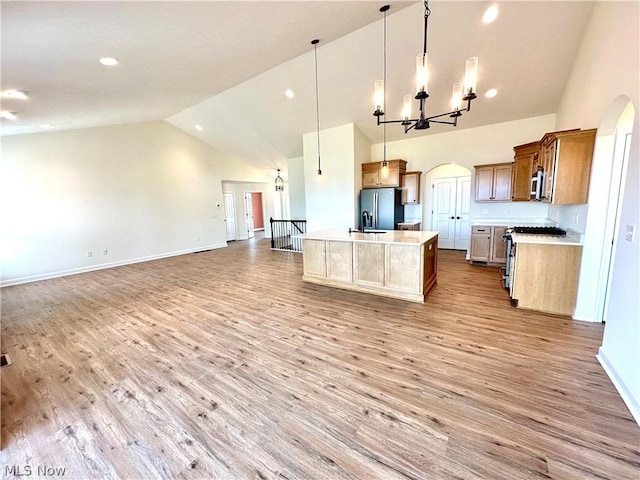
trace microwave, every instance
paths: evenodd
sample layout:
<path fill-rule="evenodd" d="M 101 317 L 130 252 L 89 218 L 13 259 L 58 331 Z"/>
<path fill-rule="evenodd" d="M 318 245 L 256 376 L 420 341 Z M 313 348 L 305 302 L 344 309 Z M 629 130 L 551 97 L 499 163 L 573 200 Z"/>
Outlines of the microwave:
<path fill-rule="evenodd" d="M 542 193 L 544 178 L 544 171 L 540 166 L 537 171 L 533 176 L 531 182 L 531 198 L 540 201 L 543 197 Z"/>

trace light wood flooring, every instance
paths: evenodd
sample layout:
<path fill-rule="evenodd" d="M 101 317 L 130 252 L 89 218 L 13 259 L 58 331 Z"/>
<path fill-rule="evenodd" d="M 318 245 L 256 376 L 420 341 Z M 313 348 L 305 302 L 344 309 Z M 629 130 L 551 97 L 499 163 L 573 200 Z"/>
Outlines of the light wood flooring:
<path fill-rule="evenodd" d="M 601 342 L 604 327 L 555 316 L 534 313 L 512 308 L 497 269 L 468 265 L 461 252 L 439 251 L 438 285 L 424 305 L 302 283 L 302 256 L 269 250 L 269 240 L 230 243 L 228 248 L 5 288 L 2 292 L 2 351 L 10 354 L 14 364 L 1 369 L 2 393 L 2 478 L 13 478 L 29 469 L 32 478 L 88 478 L 327 479 L 638 479 L 640 470 L 640 430 L 594 356 Z"/>

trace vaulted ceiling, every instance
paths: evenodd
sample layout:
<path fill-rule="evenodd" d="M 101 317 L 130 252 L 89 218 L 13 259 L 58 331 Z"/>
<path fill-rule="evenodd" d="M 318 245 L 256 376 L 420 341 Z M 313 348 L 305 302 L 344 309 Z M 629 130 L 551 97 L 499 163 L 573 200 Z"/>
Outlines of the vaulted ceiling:
<path fill-rule="evenodd" d="M 1 135 L 41 132 L 44 123 L 60 130 L 163 119 L 219 149 L 267 166 L 280 165 L 288 158 L 302 156 L 302 135 L 316 130 L 316 105 L 312 38 L 318 38 L 319 116 L 321 129 L 354 122 L 374 144 L 382 140 L 382 131 L 373 118 L 373 81 L 382 77 L 383 52 L 381 4 L 391 4 L 387 24 L 387 114 L 399 118 L 403 95 L 414 92 L 415 56 L 422 50 L 423 2 L 319 1 L 123 2 L 34 2 L 1 1 L 2 42 L 2 91 L 12 88 L 29 91 L 29 100 L 2 99 L 2 109 L 17 112 L 15 120 L 2 120 Z M 593 2 L 566 1 L 540 2 L 515 1 L 497 2 L 500 13 L 495 23 L 482 24 L 482 15 L 491 2 L 432 1 L 429 25 L 430 98 L 426 101 L 431 114 L 448 110 L 453 82 L 462 80 L 465 58 L 475 55 L 480 58 L 478 88 L 480 95 L 456 128 L 462 129 L 552 113 L 556 111 L 592 8 Z M 387 140 L 406 138 L 400 126 L 387 127 Z M 452 127 L 435 125 L 427 131 L 411 132 L 409 136 L 446 132 Z M 116 57 L 120 63 L 114 67 L 103 67 L 97 60 L 105 56 Z M 498 89 L 498 95 L 490 100 L 483 95 L 488 88 Z M 284 96 L 287 89 L 294 91 L 293 99 Z"/>

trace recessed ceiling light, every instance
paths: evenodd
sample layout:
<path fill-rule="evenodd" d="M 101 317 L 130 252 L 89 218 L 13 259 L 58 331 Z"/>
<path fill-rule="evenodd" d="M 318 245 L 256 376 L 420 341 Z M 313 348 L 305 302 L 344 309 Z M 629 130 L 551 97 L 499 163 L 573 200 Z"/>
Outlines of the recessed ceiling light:
<path fill-rule="evenodd" d="M 45 129 L 51 129 L 55 127 L 52 124 L 48 123 L 44 124 L 42 124 L 41 123 L 40 128 Z"/>
<path fill-rule="evenodd" d="M 285 92 L 286 97 L 291 98 L 295 97 L 294 96 L 294 92 L 290 89 L 287 89 Z"/>
<path fill-rule="evenodd" d="M 203 127 L 201 125 L 197 124 L 194 127 L 195 129 L 199 131 L 203 131 Z"/>
<path fill-rule="evenodd" d="M 483 23 L 487 24 L 493 22 L 497 17 L 499 13 L 497 5 L 494 4 L 489 7 L 485 12 L 482 19 Z"/>
<path fill-rule="evenodd" d="M 492 98 L 496 96 L 497 94 L 497 90 L 493 88 L 486 91 L 488 92 L 485 93 L 485 97 L 490 98 Z"/>
<path fill-rule="evenodd" d="M 16 90 L 8 90 L 1 92 L 1 97 L 4 98 L 17 99 L 24 100 L 28 99 L 28 96 L 26 91 Z"/>
<path fill-rule="evenodd" d="M 15 114 L 15 112 L 6 111 L 2 110 L 4 111 L 0 111 L 0 118 L 6 119 L 9 120 L 14 120 L 17 118 Z"/>
<path fill-rule="evenodd" d="M 112 57 L 104 57 L 99 60 L 102 65 L 109 66 L 114 66 L 118 64 L 119 63 L 117 59 Z"/>

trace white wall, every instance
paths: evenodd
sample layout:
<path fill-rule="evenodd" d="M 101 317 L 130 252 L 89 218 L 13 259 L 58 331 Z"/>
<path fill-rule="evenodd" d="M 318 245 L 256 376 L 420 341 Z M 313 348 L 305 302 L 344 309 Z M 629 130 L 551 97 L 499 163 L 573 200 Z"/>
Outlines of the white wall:
<path fill-rule="evenodd" d="M 317 148 L 317 132 L 308 133 L 303 136 L 305 195 L 306 202 L 307 228 L 308 232 L 331 228 L 342 228 L 347 229 L 354 226 L 354 217 L 357 206 L 357 195 L 355 175 L 355 156 L 356 130 L 354 124 L 349 124 L 320 131 L 320 146 L 322 175 L 317 174 L 318 167 Z"/>
<path fill-rule="evenodd" d="M 262 175 L 240 160 L 225 158 L 213 148 L 163 121 L 3 137 L 0 170 L 1 220 L 0 237 L 2 271 L 0 281 L 6 285 L 222 246 L 226 245 L 221 178 L 265 180 Z"/>
<path fill-rule="evenodd" d="M 304 157 L 296 157 L 288 160 L 287 177 L 287 181 L 285 186 L 285 190 L 288 189 L 289 193 L 290 208 L 291 214 L 291 219 L 300 220 L 306 219 L 305 190 Z"/>
<path fill-rule="evenodd" d="M 398 141 L 387 143 L 387 159 L 401 158 L 407 161 L 407 170 L 426 172 L 440 165 L 453 163 L 465 167 L 471 171 L 473 180 L 475 170 L 473 165 L 508 162 L 513 162 L 513 147 L 540 139 L 546 133 L 555 129 L 555 115 L 547 115 L 475 128 L 469 128 L 460 130 L 442 126 L 443 133 L 413 137 Z M 476 203 L 472 197 L 471 216 L 476 219 L 489 218 L 519 219 L 524 217 L 546 219 L 547 208 L 545 204 L 526 202 L 514 202 Z M 382 144 L 372 145 L 372 161 L 382 160 Z M 407 213 L 415 218 L 418 213 L 415 207 Z M 423 224 L 427 224 L 429 219 L 421 218 Z M 472 193 L 476 186 L 472 183 Z M 423 189 L 429 185 L 420 185 Z"/>
<path fill-rule="evenodd" d="M 558 129 L 600 127 L 611 107 L 620 96 L 628 97 L 635 109 L 631 148 L 618 228 L 624 229 L 626 225 L 640 226 L 640 128 L 640 74 L 640 4 L 636 2 L 596 2 L 557 114 Z M 638 233 L 632 242 L 625 241 L 623 231 L 616 244 L 611 281 L 612 286 L 603 341 L 598 357 L 640 424 L 640 307 L 638 298 L 640 290 L 640 246 Z M 591 280 L 597 273 L 600 260 L 601 231 L 604 227 L 600 206 L 602 189 L 608 182 L 599 172 L 606 171 L 607 162 L 611 162 L 611 155 L 599 155 L 599 147 L 609 140 L 610 132 L 599 132 L 589 194 L 589 210 L 585 206 L 578 212 L 575 207 L 567 210 L 568 216 L 580 213 L 587 215 L 585 238 L 578 295 L 579 303 L 576 309 L 588 310 L 580 300 L 598 295 Z"/>

